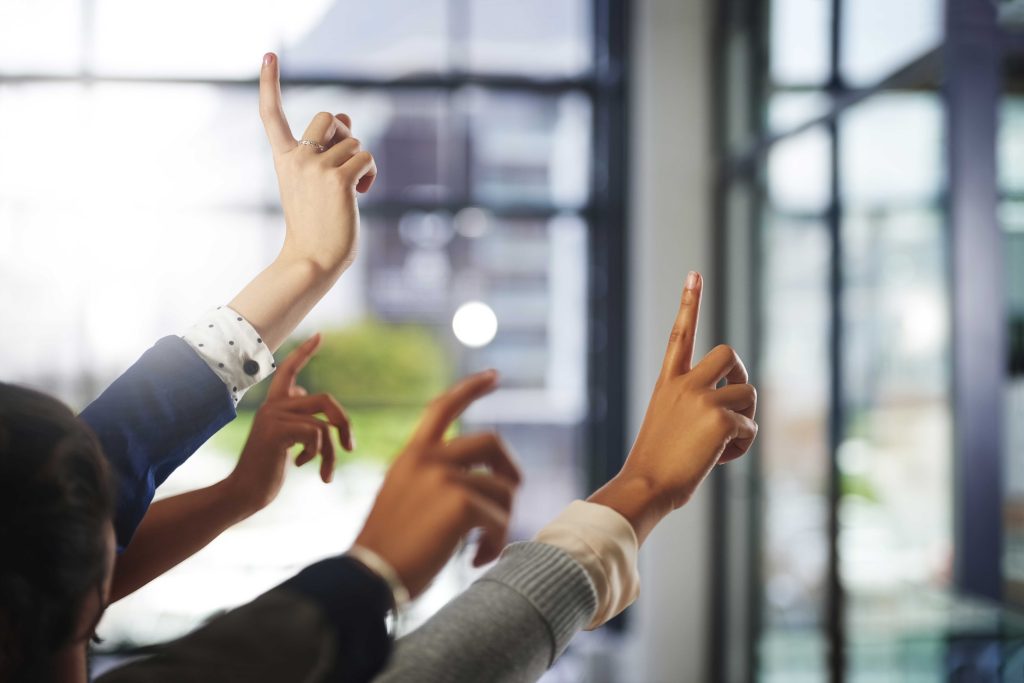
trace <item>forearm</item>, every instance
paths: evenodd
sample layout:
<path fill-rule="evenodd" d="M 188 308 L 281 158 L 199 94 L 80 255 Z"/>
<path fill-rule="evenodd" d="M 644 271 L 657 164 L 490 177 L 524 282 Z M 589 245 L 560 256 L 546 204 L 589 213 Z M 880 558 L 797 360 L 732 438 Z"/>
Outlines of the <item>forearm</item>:
<path fill-rule="evenodd" d="M 246 319 L 260 334 L 263 340 L 272 351 L 280 346 L 309 312 L 332 287 L 345 269 L 344 263 L 336 265 L 320 263 L 312 259 L 290 254 L 287 248 L 269 266 L 252 280 L 229 304 L 230 308 Z"/>
<path fill-rule="evenodd" d="M 158 501 L 149 508 L 130 545 L 117 559 L 111 591 L 111 602 L 116 601 L 132 593 L 202 549 L 229 527 L 243 520 L 254 512 L 230 491 L 230 482 L 226 480 L 215 485 Z"/>

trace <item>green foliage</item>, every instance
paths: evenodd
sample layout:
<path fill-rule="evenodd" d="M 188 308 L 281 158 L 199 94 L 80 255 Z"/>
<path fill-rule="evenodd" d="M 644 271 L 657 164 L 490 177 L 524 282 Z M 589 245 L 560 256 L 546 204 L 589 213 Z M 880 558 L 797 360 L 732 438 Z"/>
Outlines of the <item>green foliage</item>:
<path fill-rule="evenodd" d="M 382 407 L 367 409 L 346 407 L 356 442 L 356 450 L 351 454 L 343 451 L 335 434 L 334 441 L 339 464 L 355 459 L 369 459 L 389 463 L 407 441 L 420 416 L 421 410 L 417 408 L 391 407 Z M 255 411 L 248 409 L 239 411 L 238 417 L 217 433 L 211 441 L 211 445 L 218 451 L 233 461 L 240 455 L 251 429 Z"/>
<path fill-rule="evenodd" d="M 322 344 L 316 355 L 299 375 L 299 383 L 311 393 L 327 392 L 333 394 L 345 406 L 420 406 L 446 388 L 451 376 L 450 365 L 443 348 L 428 329 L 411 325 L 389 325 L 373 321 L 366 321 L 346 328 L 324 332 Z M 254 409 L 263 402 L 269 381 L 247 393 L 241 408 Z M 299 342 L 289 342 L 275 355 L 283 360 Z"/>
<path fill-rule="evenodd" d="M 389 462 L 409 437 L 427 401 L 441 392 L 449 384 L 451 369 L 443 348 L 427 328 L 409 325 L 389 325 L 373 321 L 367 321 L 349 327 L 324 332 L 320 349 L 299 376 L 298 383 L 312 393 L 327 392 L 336 397 L 344 406 L 351 421 L 357 449 L 351 456 L 343 452 L 336 440 L 339 463 L 352 458 L 368 458 Z M 250 431 L 255 410 L 264 402 L 269 380 L 251 389 L 240 404 L 238 418 L 218 433 L 211 442 L 214 447 L 234 459 L 240 454 Z M 302 340 L 288 341 L 275 355 L 279 361 L 284 359 Z"/>
<path fill-rule="evenodd" d="M 873 503 L 879 503 L 881 499 L 877 492 L 873 483 L 869 478 L 863 475 L 853 475 L 844 473 L 840 477 L 840 492 L 842 496 L 859 497 Z"/>

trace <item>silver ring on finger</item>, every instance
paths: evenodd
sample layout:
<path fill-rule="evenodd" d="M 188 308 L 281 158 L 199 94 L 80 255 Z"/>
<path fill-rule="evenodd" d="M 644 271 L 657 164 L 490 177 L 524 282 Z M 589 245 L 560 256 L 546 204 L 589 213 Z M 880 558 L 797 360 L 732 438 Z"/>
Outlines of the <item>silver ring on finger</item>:
<path fill-rule="evenodd" d="M 324 152 L 326 148 L 318 142 L 311 140 L 307 139 L 303 139 L 299 141 L 299 145 L 304 145 L 314 147 L 318 153 Z"/>

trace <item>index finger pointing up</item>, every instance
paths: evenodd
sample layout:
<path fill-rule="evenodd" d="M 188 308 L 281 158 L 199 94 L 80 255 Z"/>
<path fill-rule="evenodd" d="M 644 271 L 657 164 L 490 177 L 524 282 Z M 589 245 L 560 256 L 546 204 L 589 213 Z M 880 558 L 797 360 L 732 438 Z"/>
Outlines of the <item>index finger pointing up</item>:
<path fill-rule="evenodd" d="M 292 134 L 283 110 L 279 74 L 279 63 L 277 57 L 272 53 L 267 53 L 264 57 L 260 74 L 259 107 L 260 114 L 272 149 L 275 154 L 294 148 L 297 143 Z"/>
<path fill-rule="evenodd" d="M 494 390 L 497 384 L 497 371 L 490 370 L 472 375 L 462 380 L 432 402 L 428 407 L 413 438 L 427 443 L 441 440 L 448 428 L 473 402 Z"/>
<path fill-rule="evenodd" d="M 321 335 L 317 333 L 298 346 L 279 366 L 267 394 L 268 399 L 281 399 L 289 397 L 292 389 L 295 385 L 297 375 L 308 362 L 319 346 L 321 341 Z"/>
<path fill-rule="evenodd" d="M 662 377 L 665 379 L 687 373 L 691 370 L 696 335 L 698 324 L 700 304 L 703 284 L 701 274 L 691 270 L 687 278 L 678 313 L 672 329 L 663 366 Z"/>

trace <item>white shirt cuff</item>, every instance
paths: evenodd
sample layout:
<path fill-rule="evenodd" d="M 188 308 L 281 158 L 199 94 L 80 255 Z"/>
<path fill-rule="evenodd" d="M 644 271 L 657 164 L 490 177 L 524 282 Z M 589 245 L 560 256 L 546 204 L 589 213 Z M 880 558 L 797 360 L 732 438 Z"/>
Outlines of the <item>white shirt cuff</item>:
<path fill-rule="evenodd" d="M 583 566 L 594 584 L 597 594 L 597 610 L 586 630 L 595 629 L 620 613 L 638 597 L 640 585 L 637 565 L 639 544 L 632 525 L 618 513 L 607 506 L 581 501 L 573 501 L 560 515 L 538 532 L 534 540 L 561 548 Z"/>
<path fill-rule="evenodd" d="M 227 306 L 220 306 L 208 313 L 182 335 L 182 339 L 191 346 L 194 350 L 223 381 L 236 404 L 240 401 L 246 390 L 272 374 L 276 368 L 275 359 L 257 331 L 239 314 Z"/>

